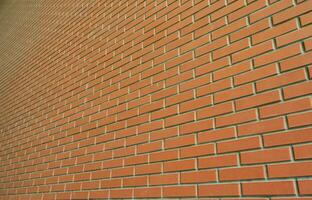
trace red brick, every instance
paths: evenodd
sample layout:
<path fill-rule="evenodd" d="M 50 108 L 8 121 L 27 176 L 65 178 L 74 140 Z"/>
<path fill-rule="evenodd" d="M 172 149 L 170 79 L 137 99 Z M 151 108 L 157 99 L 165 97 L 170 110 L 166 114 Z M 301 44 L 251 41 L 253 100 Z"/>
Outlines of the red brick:
<path fill-rule="evenodd" d="M 196 196 L 196 190 L 195 186 L 170 186 L 166 187 L 163 187 L 163 196 L 166 197 L 192 197 Z"/>
<path fill-rule="evenodd" d="M 219 28 L 225 26 L 225 17 L 221 18 L 198 29 L 194 31 L 195 38 L 197 38 L 207 34 L 207 32 L 210 32 Z M 204 13 L 205 17 L 206 15 L 207 14 L 202 12 L 206 9 L 204 9 L 194 14 L 196 19 L 196 15 L 203 15 Z M 220 4 L 224 4 L 224 2 L 219 2 L 213 5 Z M 209 7 L 205 7 L 208 9 L 212 8 L 214 6 L 207 6 Z"/>
<path fill-rule="evenodd" d="M 289 126 L 290 127 L 297 127 L 307 125 L 311 125 L 312 123 L 312 112 L 308 112 L 306 113 L 302 113 L 288 116 L 287 118 Z"/>
<path fill-rule="evenodd" d="M 196 157 L 199 156 L 214 154 L 215 152 L 215 148 L 214 144 L 208 144 L 204 145 L 194 146 L 181 148 L 180 153 L 180 157 L 183 158 L 188 158 L 196 156 Z"/>
<path fill-rule="evenodd" d="M 136 175 L 151 174 L 160 173 L 162 169 L 162 167 L 160 163 L 153 163 L 155 164 L 140 165 L 136 165 L 135 168 L 135 173 Z"/>
<path fill-rule="evenodd" d="M 312 185 L 312 180 L 300 180 L 299 182 L 298 180 L 299 189 L 299 193 L 302 195 L 310 195 L 312 194 L 312 190 L 311 183 Z"/>
<path fill-rule="evenodd" d="M 276 164 L 268 165 L 268 176 L 271 178 L 292 177 L 311 176 L 312 172 L 312 162 L 302 162 L 298 163 L 290 163 Z"/>
<path fill-rule="evenodd" d="M 232 127 L 228 127 L 230 128 L 219 129 L 205 132 L 198 134 L 198 141 L 199 143 L 210 142 L 227 139 L 234 138 L 236 134 L 235 129 Z"/>
<path fill-rule="evenodd" d="M 145 153 L 150 152 L 157 151 L 162 149 L 162 143 L 161 141 L 157 141 L 155 142 L 146 144 L 142 144 L 137 146 L 137 153 Z"/>
<path fill-rule="evenodd" d="M 221 169 L 219 172 L 219 177 L 221 181 L 226 181 L 243 180 L 247 180 L 264 179 L 265 177 L 265 170 L 263 166 L 259 166 L 253 167 L 247 167 L 233 168 Z"/>
<path fill-rule="evenodd" d="M 205 130 L 208 130 L 213 128 L 213 121 L 210 119 L 206 120 L 204 120 L 192 123 L 188 123 L 180 126 L 180 133 L 181 135 L 186 134 L 197 132 L 201 132 Z"/>
<path fill-rule="evenodd" d="M 210 6 L 205 7 L 205 8 L 200 11 L 196 13 L 195 12 L 195 17 L 196 19 L 201 18 L 207 16 L 207 15 L 212 13 L 221 8 L 225 6 L 225 2 L 221 1 L 219 1 L 215 3 Z"/>
<path fill-rule="evenodd" d="M 308 82 L 304 82 L 293 85 L 283 88 L 283 91 L 285 99 L 288 99 L 300 96 L 305 95 L 311 94 L 312 81 L 306 81 Z"/>
<path fill-rule="evenodd" d="M 307 128 L 305 129 L 293 130 L 291 131 L 266 135 L 263 137 L 264 141 L 264 145 L 268 147 L 269 146 L 278 146 L 283 145 L 300 143 L 305 142 L 310 142 L 312 141 L 312 137 L 310 133 L 311 132 L 311 128 Z"/>
<path fill-rule="evenodd" d="M 244 164 L 253 164 L 275 162 L 286 161 L 290 161 L 291 157 L 290 151 L 289 148 L 278 148 L 276 149 L 269 149 L 261 150 L 246 152 L 242 152 L 241 155 L 241 163 Z"/>
<path fill-rule="evenodd" d="M 125 168 L 120 168 L 112 169 L 111 173 L 111 177 L 117 177 L 132 176 L 134 173 L 134 167 L 123 167 Z"/>
<path fill-rule="evenodd" d="M 191 50 L 195 47 L 198 47 L 206 44 L 211 42 L 210 38 L 208 36 L 204 36 L 204 37 L 199 38 L 196 40 L 191 41 L 191 42 L 184 45 L 180 47 L 181 51 L 181 53 L 184 53 Z M 208 53 L 207 55 L 209 55 Z"/>
<path fill-rule="evenodd" d="M 193 89 L 199 87 L 203 85 L 206 85 L 210 83 L 211 81 L 211 76 L 209 75 L 207 76 L 205 76 L 194 79 L 181 84 L 180 87 L 180 91 L 183 92 L 187 90 Z"/>
<path fill-rule="evenodd" d="M 133 190 L 131 189 L 118 189 L 114 190 L 111 190 L 110 193 L 110 198 L 132 198 L 133 196 Z"/>
<path fill-rule="evenodd" d="M 139 144 L 144 143 L 148 141 L 148 134 L 139 134 L 141 135 L 137 135 L 129 137 L 126 138 L 126 146 L 136 145 Z"/>
<path fill-rule="evenodd" d="M 225 102 L 227 103 L 218 104 L 214 106 L 209 106 L 211 107 L 204 108 L 198 111 L 197 112 L 197 118 L 200 119 L 211 117 L 217 116 L 223 114 L 230 113 L 234 111 L 233 104 L 234 103 L 229 102 Z"/>
<path fill-rule="evenodd" d="M 124 166 L 132 165 L 143 164 L 147 163 L 148 161 L 148 155 L 138 155 L 136 156 L 132 156 L 124 159 Z"/>
<path fill-rule="evenodd" d="M 214 51 L 213 52 L 212 57 L 213 55 L 213 60 L 216 60 L 225 56 L 230 55 L 234 53 L 242 50 L 248 47 L 249 47 L 249 43 L 247 39 L 243 39 L 234 43 L 229 46 L 224 47 Z"/>
<path fill-rule="evenodd" d="M 291 32 L 287 34 L 280 36 L 276 38 L 277 45 L 278 47 L 286 45 L 292 43 L 292 42 L 301 40 L 307 38 L 311 37 L 312 27 L 312 25 L 310 25 L 302 28 L 296 31 Z"/>
<path fill-rule="evenodd" d="M 192 112 L 188 112 L 190 113 L 187 113 L 180 115 L 175 116 L 167 118 L 165 121 L 165 127 L 168 127 L 176 125 L 183 124 L 185 123 L 194 121 L 194 113 Z"/>
<path fill-rule="evenodd" d="M 231 34 L 230 35 L 230 40 L 232 41 L 236 41 L 243 38 L 254 34 L 269 28 L 269 21 L 268 19 L 264 19 L 256 23 L 251 25 L 251 26 L 241 29 Z M 263 12 L 259 12 L 257 13 L 261 13 Z M 251 20 L 251 17 L 250 18 Z"/>
<path fill-rule="evenodd" d="M 311 2 L 309 1 L 305 1 L 307 2 L 297 5 L 299 6 L 292 7 L 283 11 L 284 12 L 280 12 L 274 15 L 273 16 L 273 23 L 276 24 L 283 22 L 296 16 L 300 15 L 305 12 L 309 11 L 309 8 L 311 8 Z"/>
<path fill-rule="evenodd" d="M 183 64 L 179 67 L 180 71 L 180 73 L 183 72 L 194 69 L 198 68 L 198 67 L 206 64 L 211 62 L 211 58 L 210 60 L 211 55 L 209 53 L 201 56 L 197 57 L 193 60 L 185 63 Z M 206 81 L 204 80 L 208 80 L 210 82 L 209 75 L 208 77 L 197 80 L 199 81 L 194 80 L 193 82 L 189 82 L 186 86 L 188 85 L 189 87 L 193 85 L 190 83 L 194 83 L 199 84 L 204 83 L 205 85 Z M 191 47 L 194 48 L 194 46 Z M 183 88 L 181 87 L 180 87 L 181 89 Z"/>
<path fill-rule="evenodd" d="M 238 75 L 234 77 L 234 83 L 235 85 L 239 85 L 250 82 L 277 74 L 277 68 L 275 64 L 271 64 L 248 72 Z"/>
<path fill-rule="evenodd" d="M 134 146 L 130 146 L 132 147 L 121 148 L 114 150 L 113 151 L 113 157 L 116 158 L 124 157 L 132 155 L 136 154 L 135 153 L 135 148 Z"/>
<path fill-rule="evenodd" d="M 285 127 L 285 122 L 283 118 L 273 118 L 275 119 L 264 120 L 266 121 L 254 122 L 245 124 L 238 126 L 238 135 L 241 136 L 247 135 L 260 134 L 272 132 L 274 131 L 285 130 L 286 126 Z"/>
<path fill-rule="evenodd" d="M 233 66 L 227 67 L 223 69 L 221 69 L 213 73 L 214 81 L 217 80 L 224 78 L 233 76 L 239 74 L 243 72 L 249 71 L 251 68 L 251 62 L 249 61 L 245 61 L 247 62 L 240 63 Z M 232 83 L 228 84 L 231 85 L 231 84 Z M 211 85 L 214 83 L 210 84 Z M 229 80 L 228 78 L 227 80 Z"/>
<path fill-rule="evenodd" d="M 300 99 L 292 101 L 285 102 L 283 103 L 275 104 L 263 107 L 260 110 L 260 116 L 261 118 L 265 118 L 272 117 L 285 114 L 296 112 L 307 110 L 311 108 L 311 102 L 310 98 L 302 98 L 304 99 Z"/>
<path fill-rule="evenodd" d="M 255 137 L 246 138 L 242 138 L 234 140 L 227 141 L 218 143 L 217 146 L 217 152 L 219 153 L 230 152 L 248 150 L 253 149 L 257 149 L 261 147 L 261 145 L 259 137 L 255 136 Z"/>
<path fill-rule="evenodd" d="M 169 97 L 166 99 L 166 107 L 176 104 L 187 101 L 192 100 L 194 97 L 194 95 L 192 91 L 188 91 L 181 93 L 175 96 Z"/>
<path fill-rule="evenodd" d="M 311 51 L 312 47 L 312 40 L 310 39 L 308 39 L 304 41 L 304 47 L 306 51 Z"/>
<path fill-rule="evenodd" d="M 124 178 L 123 181 L 123 185 L 124 187 L 135 186 L 146 186 L 147 184 L 148 177 L 146 176 L 139 176 L 141 177 L 136 177 Z"/>
<path fill-rule="evenodd" d="M 285 0 L 283 1 L 278 1 L 270 6 L 267 7 L 259 12 L 252 13 L 249 17 L 250 17 L 250 22 L 253 23 L 259 20 L 269 16 L 282 10 L 289 7 L 293 6 L 292 1 L 290 0 Z"/>
<path fill-rule="evenodd" d="M 283 71 L 289 70 L 304 66 L 305 65 L 311 64 L 312 62 L 311 55 L 312 57 L 312 52 L 306 52 L 308 53 L 304 54 L 294 57 L 287 59 L 284 62 L 283 60 L 280 64 L 282 72 Z"/>
<path fill-rule="evenodd" d="M 215 121 L 216 125 L 216 127 L 229 126 L 227 125 L 239 124 L 255 120 L 257 119 L 257 111 L 253 109 L 254 110 L 249 110 L 240 112 L 233 114 L 228 115 L 219 117 L 217 117 Z"/>
<path fill-rule="evenodd" d="M 222 58 L 212 63 L 209 63 L 199 67 L 195 69 L 195 73 L 197 77 L 198 76 L 209 73 L 222 68 L 229 65 L 229 57 L 225 57 L 223 58 Z"/>
<path fill-rule="evenodd" d="M 226 37 L 222 37 L 210 43 L 204 45 L 196 49 L 195 52 L 196 56 L 200 56 L 204 54 L 206 54 L 220 48 L 224 46 L 226 46 L 227 42 Z"/>
<path fill-rule="evenodd" d="M 181 173 L 181 183 L 200 183 L 215 182 L 217 177 L 216 176 L 217 174 L 215 170 L 207 170 L 203 171 L 194 171 Z"/>
<path fill-rule="evenodd" d="M 303 15 L 299 17 L 300 19 L 301 25 L 304 26 L 310 24 L 312 22 L 311 18 L 312 14 L 311 12 L 308 13 Z"/>
<path fill-rule="evenodd" d="M 311 149 L 312 151 L 312 144 L 308 144 L 304 145 L 298 145 L 294 146 L 294 153 L 295 159 L 307 159 L 312 158 Z"/>
<path fill-rule="evenodd" d="M 255 182 L 243 183 L 242 186 L 242 191 L 243 195 L 254 196 L 268 195 L 272 196 L 281 195 L 291 195 L 295 194 L 294 183 L 291 181 L 273 181 L 269 182 Z"/>
<path fill-rule="evenodd" d="M 166 172 L 182 171 L 186 170 L 190 170 L 195 169 L 195 161 L 197 161 L 193 159 L 189 159 L 187 160 L 183 160 L 168 162 L 164 163 L 163 167 L 163 171 Z"/>
<path fill-rule="evenodd" d="M 277 61 L 291 57 L 300 54 L 301 50 L 301 49 L 299 44 L 293 44 L 280 49 L 279 49 L 276 51 L 262 55 L 259 56 L 254 59 L 254 65 L 257 67 L 264 65 L 266 65 Z"/>
<path fill-rule="evenodd" d="M 209 185 L 203 185 L 199 186 L 199 196 L 202 197 L 225 197 L 229 196 L 231 197 L 236 196 L 240 196 L 240 189 L 239 184 L 213 184 Z"/>
<path fill-rule="evenodd" d="M 110 172 L 109 170 L 98 170 L 91 173 L 91 177 L 92 181 L 94 179 L 98 179 L 109 178 L 111 173 Z"/>
<path fill-rule="evenodd" d="M 236 100 L 235 104 L 236 110 L 240 110 L 254 107 L 258 107 L 266 104 L 273 103 L 281 101 L 281 97 L 279 91 L 275 90 L 276 91 L 271 91 L 254 95 L 255 96 L 246 97 L 242 99 Z"/>
<path fill-rule="evenodd" d="M 100 188 L 120 188 L 122 184 L 121 180 L 123 179 L 107 179 L 105 180 L 101 180 L 101 184 Z"/>
<path fill-rule="evenodd" d="M 178 159 L 178 151 L 176 150 L 169 150 L 165 151 L 152 153 L 150 155 L 150 162 L 154 162 L 161 161 L 171 160 Z"/>
<path fill-rule="evenodd" d="M 212 96 L 205 96 L 189 101 L 185 102 L 180 104 L 180 109 L 179 109 L 181 113 L 189 111 L 203 107 L 204 107 L 208 106 L 212 104 Z"/>
<path fill-rule="evenodd" d="M 164 185 L 177 184 L 179 180 L 179 174 L 173 173 L 169 174 L 168 173 L 161 175 L 156 175 L 148 177 L 150 178 L 149 181 L 150 185 Z"/>
<path fill-rule="evenodd" d="M 152 120 L 164 118 L 170 116 L 177 114 L 178 110 L 178 106 L 174 105 L 175 106 L 171 106 L 161 110 L 153 112 L 151 115 L 152 115 L 151 118 Z"/>
<path fill-rule="evenodd" d="M 306 80 L 306 75 L 304 70 L 302 69 L 298 69 L 300 70 L 293 71 L 286 73 L 281 74 L 281 75 L 268 78 L 261 80 L 256 83 L 256 87 L 257 91 L 262 91 L 287 85 L 291 83 L 295 83 L 301 81 Z"/>
<path fill-rule="evenodd" d="M 172 59 L 166 63 L 165 67 L 166 69 L 167 70 L 171 68 L 181 64 L 192 59 L 192 54 L 190 53 L 186 53 L 188 54 L 185 54 L 182 56 Z"/>
<path fill-rule="evenodd" d="M 49 1 L 34 4 L 29 1 L 1 1 L 0 31 L 4 37 L 0 37 L 0 71 L 1 126 L 0 137 L 1 156 L 0 169 L 0 199 L 54 199 L 149 199 L 176 198 L 244 200 L 311 200 L 311 101 L 311 83 L 312 75 L 311 2 L 303 0 L 276 0 L 258 1 L 254 0 L 130 1 L 79 1 Z M 22 22 L 20 16 L 26 16 Z"/>
<path fill-rule="evenodd" d="M 230 88 L 231 88 L 232 84 L 231 80 L 229 77 L 228 79 L 224 79 L 219 81 L 213 82 L 205 86 L 200 87 L 196 89 L 197 96 L 199 97 L 204 95 L 211 94 L 215 92 Z"/>
<path fill-rule="evenodd" d="M 212 32 L 211 35 L 212 40 L 214 40 L 221 37 L 225 35 L 227 35 L 233 32 L 246 26 L 247 24 L 246 19 L 244 18 L 241 19 L 236 21 L 224 27 L 219 29 Z"/>
<path fill-rule="evenodd" d="M 236 53 L 231 56 L 232 58 L 232 62 L 235 63 L 239 62 L 243 60 L 249 59 L 257 56 L 268 52 L 273 50 L 273 45 L 272 41 L 267 41 L 252 47 L 246 50 L 240 51 Z"/>
<path fill-rule="evenodd" d="M 161 196 L 161 188 L 157 187 L 152 187 L 154 188 L 135 188 L 134 191 L 134 197 L 137 198 L 153 198 Z"/>
<path fill-rule="evenodd" d="M 295 20 L 291 20 L 291 21 L 286 22 L 279 25 L 275 27 L 269 29 L 263 32 L 258 33 L 252 36 L 252 43 L 253 45 L 267 40 L 273 38 L 291 31 L 296 30 L 297 26 L 296 27 L 296 22 Z"/>
<path fill-rule="evenodd" d="M 216 12 L 211 15 L 212 21 L 213 21 L 221 17 L 233 12 L 234 11 L 239 9 L 244 6 L 244 1 L 240 0 L 238 1 L 236 1 L 236 2 L 229 5 L 219 10 L 219 12 Z"/>
<path fill-rule="evenodd" d="M 164 130 L 155 131 L 151 133 L 150 134 L 150 139 L 151 141 L 163 139 L 173 137 L 178 135 L 178 128 L 176 127 L 170 127 L 172 128 L 162 129 Z"/>
<path fill-rule="evenodd" d="M 238 159 L 237 155 L 233 154 L 231 155 L 225 155 L 211 156 L 203 158 L 199 158 L 198 161 L 199 159 L 198 165 L 199 169 L 206 168 L 214 168 L 221 167 L 236 166 L 238 163 Z"/>
<path fill-rule="evenodd" d="M 229 100 L 231 100 L 239 98 L 250 95 L 254 93 L 254 90 L 251 84 L 247 84 L 242 86 L 241 86 L 228 90 L 219 92 L 214 94 L 214 98 L 215 102 L 221 102 Z"/>
<path fill-rule="evenodd" d="M 191 135 L 189 135 L 176 138 L 172 138 L 165 140 L 164 145 L 165 149 L 175 148 L 183 146 L 187 146 L 194 145 L 195 143 L 195 135 L 193 134 Z"/>

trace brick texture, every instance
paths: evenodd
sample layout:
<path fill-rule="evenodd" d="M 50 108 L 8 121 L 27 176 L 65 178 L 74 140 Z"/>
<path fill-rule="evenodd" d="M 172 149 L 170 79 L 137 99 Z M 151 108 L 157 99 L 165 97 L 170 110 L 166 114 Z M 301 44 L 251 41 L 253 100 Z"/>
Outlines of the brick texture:
<path fill-rule="evenodd" d="M 145 0 L 64 0 L 11 0 L 0 2 L 0 200 L 122 199 L 179 198 L 227 200 L 269 200 L 312 199 L 312 117 L 311 113 L 312 73 L 312 0 Z"/>

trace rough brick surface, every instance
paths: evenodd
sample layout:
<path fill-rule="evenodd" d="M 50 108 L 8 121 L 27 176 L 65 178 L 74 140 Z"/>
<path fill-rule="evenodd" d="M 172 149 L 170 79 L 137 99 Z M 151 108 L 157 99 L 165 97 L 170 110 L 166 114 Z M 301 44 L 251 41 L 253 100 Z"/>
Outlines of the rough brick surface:
<path fill-rule="evenodd" d="M 269 200 L 312 199 L 312 117 L 311 113 L 312 73 L 312 0 L 306 0 L 125 0 L 32 0 L 2 0 L 0 7 L 0 200 L 99 199 L 200 198 L 224 200 Z"/>

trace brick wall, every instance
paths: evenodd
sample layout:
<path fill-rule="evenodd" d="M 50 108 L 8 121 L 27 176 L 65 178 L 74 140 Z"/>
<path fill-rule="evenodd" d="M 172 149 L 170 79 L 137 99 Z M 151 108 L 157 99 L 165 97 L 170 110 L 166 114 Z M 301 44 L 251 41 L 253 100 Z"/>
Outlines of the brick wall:
<path fill-rule="evenodd" d="M 269 200 L 312 199 L 312 114 L 311 110 L 312 46 L 312 0 L 290 0 L 178 0 L 124 0 L 120 1 L 72 0 L 27 0 L 4 1 L 0 3 L 0 200 L 57 199 L 157 198 L 187 198 Z"/>

